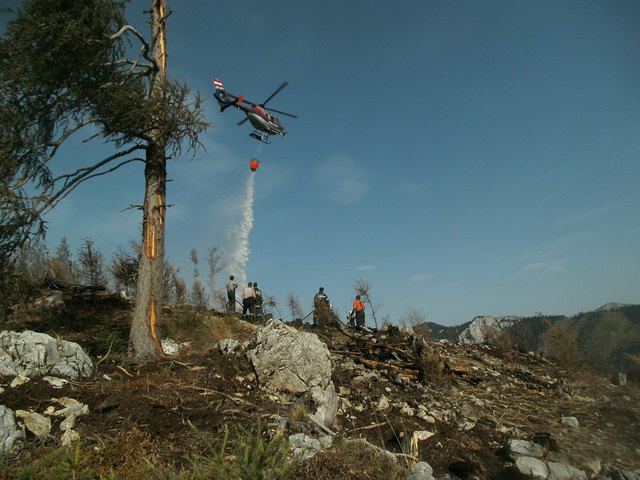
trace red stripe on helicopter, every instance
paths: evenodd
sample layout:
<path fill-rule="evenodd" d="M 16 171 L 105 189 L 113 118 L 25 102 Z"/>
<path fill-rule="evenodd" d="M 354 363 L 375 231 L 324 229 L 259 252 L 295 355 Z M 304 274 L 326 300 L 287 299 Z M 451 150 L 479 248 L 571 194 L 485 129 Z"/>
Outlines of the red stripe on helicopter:
<path fill-rule="evenodd" d="M 215 78 L 213 82 L 215 87 L 219 89 L 224 89 L 224 87 L 221 81 Z"/>

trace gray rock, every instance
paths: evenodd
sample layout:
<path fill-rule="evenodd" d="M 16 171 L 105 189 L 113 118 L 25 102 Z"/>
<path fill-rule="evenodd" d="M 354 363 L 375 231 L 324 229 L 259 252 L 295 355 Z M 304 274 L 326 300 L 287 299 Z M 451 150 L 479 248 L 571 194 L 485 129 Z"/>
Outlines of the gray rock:
<path fill-rule="evenodd" d="M 614 480 L 640 480 L 640 476 L 633 472 L 632 471 L 624 470 L 608 464 L 604 464 L 602 469 L 602 473 L 604 473 L 607 478 Z"/>
<path fill-rule="evenodd" d="M 386 396 L 382 395 L 377 404 L 377 409 L 381 411 L 385 411 L 389 409 L 390 408 L 390 404 L 388 399 Z"/>
<path fill-rule="evenodd" d="M 77 417 L 75 414 L 71 414 L 67 416 L 66 416 L 64 420 L 61 423 L 59 427 L 62 432 L 65 432 L 75 427 Z"/>
<path fill-rule="evenodd" d="M 10 455 L 20 451 L 22 444 L 26 437 L 24 429 L 16 425 L 14 412 L 3 405 L 0 405 L 0 455 Z"/>
<path fill-rule="evenodd" d="M 65 379 L 57 377 L 48 376 L 44 376 L 42 379 L 51 385 L 55 388 L 61 388 L 66 384 L 69 382 Z"/>
<path fill-rule="evenodd" d="M 321 451 L 322 445 L 320 441 L 301 433 L 290 435 L 289 440 L 293 456 L 305 460 L 312 457 L 316 454 Z"/>
<path fill-rule="evenodd" d="M 180 343 L 170 338 L 162 338 L 161 343 L 162 349 L 165 354 L 169 356 L 174 356 L 178 354 L 183 345 Z"/>
<path fill-rule="evenodd" d="M 218 347 L 221 353 L 226 354 L 233 353 L 239 346 L 239 341 L 235 339 L 228 338 L 226 339 L 221 339 L 218 343 Z"/>
<path fill-rule="evenodd" d="M 323 435 L 318 438 L 318 440 L 323 448 L 331 448 L 333 444 L 333 437 L 330 435 Z"/>
<path fill-rule="evenodd" d="M 308 394 L 314 402 L 317 410 L 314 416 L 327 427 L 331 426 L 335 418 L 339 401 L 331 376 L 331 357 L 327 347 L 315 334 L 300 332 L 273 318 L 265 326 L 257 330 L 255 340 L 256 347 L 248 353 L 259 382 L 269 391 L 278 395 L 282 401 L 288 401 L 293 397 Z"/>
<path fill-rule="evenodd" d="M 72 398 L 67 397 L 63 397 L 59 399 L 52 399 L 64 407 L 59 410 L 55 410 L 55 407 L 51 406 L 45 411 L 45 414 L 56 416 L 63 416 L 66 418 L 72 416 L 76 417 L 76 418 L 89 413 L 89 408 L 87 405 L 80 402 Z"/>
<path fill-rule="evenodd" d="M 535 479 L 547 479 L 549 472 L 547 465 L 542 461 L 538 459 L 533 457 L 522 456 L 516 459 L 516 466 L 521 474 L 530 476 Z"/>
<path fill-rule="evenodd" d="M 23 410 L 17 410 L 15 413 L 16 416 L 22 419 L 27 429 L 38 437 L 45 437 L 51 432 L 51 420 L 37 413 Z"/>
<path fill-rule="evenodd" d="M 434 480 L 432 467 L 427 463 L 423 461 L 420 461 L 413 466 L 408 470 L 406 480 Z"/>
<path fill-rule="evenodd" d="M 575 429 L 579 428 L 579 423 L 576 417 L 569 416 L 571 417 L 562 417 L 561 420 L 562 424 Z"/>
<path fill-rule="evenodd" d="M 315 386 L 310 389 L 310 394 L 316 408 L 316 411 L 313 415 L 319 422 L 326 426 L 330 427 L 333 423 L 335 419 L 340 402 L 340 399 L 336 393 L 334 385 L 332 381 L 330 381 L 324 388 L 320 386 Z"/>
<path fill-rule="evenodd" d="M 79 433 L 72 429 L 67 429 L 63 434 L 60 440 L 60 444 L 63 446 L 68 446 L 76 443 L 80 441 L 80 437 Z"/>
<path fill-rule="evenodd" d="M 0 333 L 0 375 L 6 376 L 29 375 L 36 373 L 43 375 L 50 374 L 76 379 L 80 377 L 89 377 L 93 370 L 93 365 L 90 359 L 77 343 L 56 339 L 46 334 L 29 331 L 20 332 L 4 331 Z"/>
<path fill-rule="evenodd" d="M 542 458 L 544 454 L 544 450 L 543 447 L 535 443 L 525 440 L 513 439 L 508 441 L 508 449 L 510 458 L 515 461 L 520 457 L 524 456 L 529 457 Z"/>
<path fill-rule="evenodd" d="M 292 447 L 295 448 L 312 449 L 316 451 L 321 451 L 321 444 L 319 440 L 310 437 L 303 433 L 299 433 L 290 436 L 289 441 Z"/>
<path fill-rule="evenodd" d="M 547 480 L 587 480 L 587 477 L 586 473 L 571 466 L 560 463 L 549 461 L 547 464 L 549 471 L 549 475 Z"/>

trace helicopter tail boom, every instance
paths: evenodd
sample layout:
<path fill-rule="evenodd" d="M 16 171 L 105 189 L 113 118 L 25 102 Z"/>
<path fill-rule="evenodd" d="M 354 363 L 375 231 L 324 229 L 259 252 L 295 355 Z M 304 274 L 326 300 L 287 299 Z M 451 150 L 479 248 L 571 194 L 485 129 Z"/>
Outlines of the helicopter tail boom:
<path fill-rule="evenodd" d="M 219 104 L 220 106 L 220 111 L 222 112 L 231 106 L 236 105 L 240 101 L 242 101 L 242 97 L 236 97 L 227 93 L 222 82 L 218 79 L 214 78 L 213 80 L 214 88 L 214 96 Z"/>

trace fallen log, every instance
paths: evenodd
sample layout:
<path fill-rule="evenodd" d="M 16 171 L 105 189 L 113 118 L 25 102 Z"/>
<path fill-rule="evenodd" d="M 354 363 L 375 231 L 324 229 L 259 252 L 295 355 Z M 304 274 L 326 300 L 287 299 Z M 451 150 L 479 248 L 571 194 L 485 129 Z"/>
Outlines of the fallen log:
<path fill-rule="evenodd" d="M 417 380 L 418 376 L 417 371 L 417 367 L 412 365 L 408 368 L 395 365 L 365 358 L 360 358 L 356 357 L 355 361 L 364 365 L 372 369 L 381 371 L 385 371 L 389 373 L 393 372 L 401 375 L 411 380 Z"/>

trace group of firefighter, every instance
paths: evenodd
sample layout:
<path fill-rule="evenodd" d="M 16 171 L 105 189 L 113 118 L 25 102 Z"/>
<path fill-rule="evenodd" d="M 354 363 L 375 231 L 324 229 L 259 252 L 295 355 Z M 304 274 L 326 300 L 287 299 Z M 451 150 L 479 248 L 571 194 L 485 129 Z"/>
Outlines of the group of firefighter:
<path fill-rule="evenodd" d="M 250 316 L 254 318 L 262 315 L 262 307 L 263 299 L 262 294 L 256 282 L 248 282 L 247 286 L 242 288 L 241 294 L 242 304 L 242 317 Z M 324 291 L 324 287 L 320 287 L 313 299 L 314 310 L 313 313 L 313 326 L 324 326 L 333 323 L 337 321 L 328 297 Z M 354 328 L 361 329 L 365 329 L 365 303 L 359 294 L 355 296 L 352 309 L 347 316 L 348 326 Z M 233 274 L 231 275 L 227 286 L 227 312 L 232 313 L 236 313 L 236 291 L 239 285 L 235 282 Z"/>
<path fill-rule="evenodd" d="M 262 315 L 263 296 L 261 291 L 258 286 L 257 282 L 248 282 L 247 286 L 243 287 L 241 292 L 242 308 L 242 316 L 245 317 L 249 316 L 254 318 Z M 227 291 L 227 303 L 226 308 L 227 312 L 236 312 L 236 291 L 238 287 L 233 275 L 231 275 L 226 287 Z"/>

